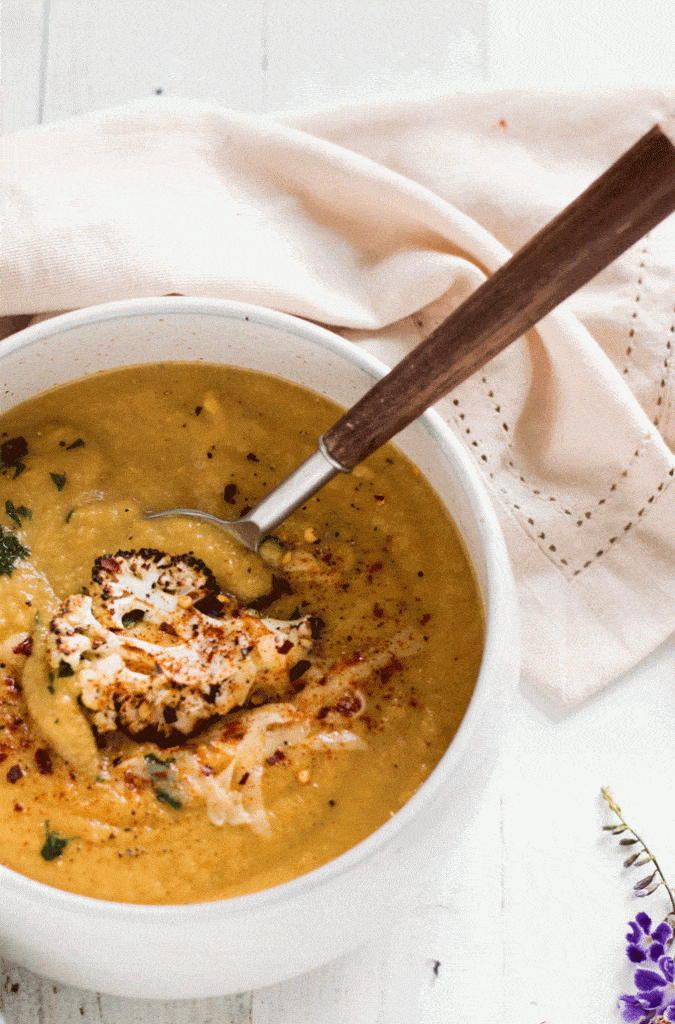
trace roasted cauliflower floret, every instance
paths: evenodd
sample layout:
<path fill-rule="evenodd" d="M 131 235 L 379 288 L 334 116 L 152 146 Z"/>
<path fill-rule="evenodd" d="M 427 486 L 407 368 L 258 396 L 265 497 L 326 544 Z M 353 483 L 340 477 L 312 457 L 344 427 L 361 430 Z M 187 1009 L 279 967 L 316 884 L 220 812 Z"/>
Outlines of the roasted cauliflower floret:
<path fill-rule="evenodd" d="M 120 728 L 133 735 L 188 736 L 207 721 L 246 703 L 253 690 L 278 696 L 288 691 L 290 670 L 309 653 L 312 641 L 309 616 L 286 622 L 263 617 L 221 593 L 211 571 L 199 560 L 188 555 L 170 556 L 158 551 L 143 549 L 96 559 L 89 594 L 69 596 L 51 622 L 46 654 L 51 671 L 60 676 L 72 676 L 71 684 L 99 734 Z"/>

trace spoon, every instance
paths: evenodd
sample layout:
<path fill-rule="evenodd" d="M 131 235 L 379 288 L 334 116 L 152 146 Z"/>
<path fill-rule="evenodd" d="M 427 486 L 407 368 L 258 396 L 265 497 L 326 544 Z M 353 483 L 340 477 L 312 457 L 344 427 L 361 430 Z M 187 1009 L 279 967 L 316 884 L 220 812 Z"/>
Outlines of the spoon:
<path fill-rule="evenodd" d="M 219 525 L 254 553 L 268 534 L 339 472 L 348 472 L 425 411 L 430 405 L 457 386 L 613 261 L 675 209 L 675 145 L 657 124 L 472 294 L 451 315 L 377 383 L 320 438 L 316 451 L 240 520 L 228 521 L 194 509 L 179 509 L 145 514 L 150 518 L 176 514 L 195 517 Z"/>

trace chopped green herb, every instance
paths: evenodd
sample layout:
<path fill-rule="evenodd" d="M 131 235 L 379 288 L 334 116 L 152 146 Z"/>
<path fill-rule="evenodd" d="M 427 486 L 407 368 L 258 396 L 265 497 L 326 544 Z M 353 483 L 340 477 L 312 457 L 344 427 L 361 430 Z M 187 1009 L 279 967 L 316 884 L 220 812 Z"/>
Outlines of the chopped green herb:
<path fill-rule="evenodd" d="M 77 837 L 73 836 L 64 838 L 59 836 L 56 832 L 50 830 L 49 821 L 45 821 L 44 825 L 45 829 L 45 841 L 40 851 L 41 856 L 47 861 L 51 861 L 60 857 L 67 843 Z"/>
<path fill-rule="evenodd" d="M 160 789 L 156 789 L 155 794 L 158 801 L 166 803 L 174 809 L 180 809 L 182 805 L 181 801 L 172 796 L 164 790 Z"/>
<path fill-rule="evenodd" d="M 144 759 L 147 767 L 151 775 L 155 772 L 170 765 L 174 761 L 170 757 L 165 761 L 150 752 L 151 753 L 146 754 Z"/>
<path fill-rule="evenodd" d="M 56 486 L 58 491 L 61 491 L 65 485 L 66 481 L 66 478 L 65 474 L 50 473 L 50 477 Z"/>
<path fill-rule="evenodd" d="M 69 523 L 72 516 L 75 510 L 73 507 L 67 514 L 65 518 L 65 524 Z"/>
<path fill-rule="evenodd" d="M 173 758 L 169 758 L 165 761 L 157 757 L 153 754 L 146 754 L 144 759 L 147 772 L 150 775 L 153 785 L 157 787 L 157 781 L 167 782 L 173 774 L 172 763 L 173 765 Z"/>
<path fill-rule="evenodd" d="M 166 803 L 174 809 L 180 809 L 183 803 L 164 786 L 173 787 L 175 783 L 175 772 L 173 768 L 173 759 L 169 758 L 165 761 L 151 753 L 147 753 L 144 758 L 148 772 L 154 788 L 157 800 Z"/>
<path fill-rule="evenodd" d="M 22 519 L 30 519 L 32 514 L 28 508 L 24 506 L 15 507 L 11 500 L 8 499 L 5 504 L 5 512 L 18 526 L 22 526 Z"/>
<path fill-rule="evenodd" d="M 57 676 L 60 678 L 69 677 L 74 675 L 74 670 L 70 664 L 63 660 L 61 660 L 58 665 Z"/>
<path fill-rule="evenodd" d="M 15 534 L 8 530 L 4 530 L 0 525 L 0 575 L 4 575 L 11 576 L 16 564 L 19 559 L 27 559 L 30 555 L 30 550 L 19 542 Z"/>

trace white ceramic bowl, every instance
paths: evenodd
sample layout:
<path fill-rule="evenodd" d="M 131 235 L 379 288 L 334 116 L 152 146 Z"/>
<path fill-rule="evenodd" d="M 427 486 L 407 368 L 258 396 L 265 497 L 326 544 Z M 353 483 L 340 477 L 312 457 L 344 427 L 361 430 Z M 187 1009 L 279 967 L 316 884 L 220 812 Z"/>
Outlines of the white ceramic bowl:
<path fill-rule="evenodd" d="M 265 986 L 311 969 L 359 945 L 406 905 L 406 893 L 434 892 L 431 865 L 447 834 L 461 835 L 497 758 L 506 725 L 505 707 L 518 675 L 518 634 L 513 583 L 504 543 L 486 493 L 468 458 L 439 416 L 430 411 L 396 438 L 397 444 L 420 467 L 449 509 L 462 534 L 478 580 L 486 621 L 485 650 L 477 686 L 459 731 L 438 766 L 410 801 L 380 829 L 335 860 L 291 882 L 241 898 L 184 906 L 150 906 L 108 902 L 78 896 L 41 884 L 0 866 L 0 949 L 10 959 L 62 983 L 124 996 L 169 999 L 213 996 Z M 55 385 L 101 369 L 160 360 L 205 360 L 258 369 L 302 384 L 349 407 L 387 368 L 331 332 L 284 314 L 223 300 L 162 298 L 117 302 L 66 314 L 28 328 L 0 344 L 0 412 Z"/>

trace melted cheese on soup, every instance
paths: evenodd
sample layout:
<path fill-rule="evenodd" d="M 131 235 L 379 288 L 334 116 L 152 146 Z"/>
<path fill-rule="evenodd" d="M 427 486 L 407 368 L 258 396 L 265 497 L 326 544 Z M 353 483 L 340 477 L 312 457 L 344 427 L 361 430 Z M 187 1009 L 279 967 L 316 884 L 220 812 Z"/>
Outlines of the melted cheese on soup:
<path fill-rule="evenodd" d="M 435 494 L 415 467 L 390 444 L 349 475 L 341 475 L 290 517 L 256 557 L 211 524 L 181 517 L 147 521 L 142 511 L 191 506 L 230 519 L 243 513 L 315 449 L 317 437 L 339 416 L 339 409 L 315 394 L 276 379 L 223 366 L 173 363 L 123 369 L 83 379 L 27 402 L 0 416 L 0 863 L 48 884 L 103 899 L 158 903 L 212 900 L 270 887 L 321 865 L 360 841 L 395 813 L 433 770 L 461 722 L 481 663 L 482 619 L 475 584 L 459 538 Z"/>

